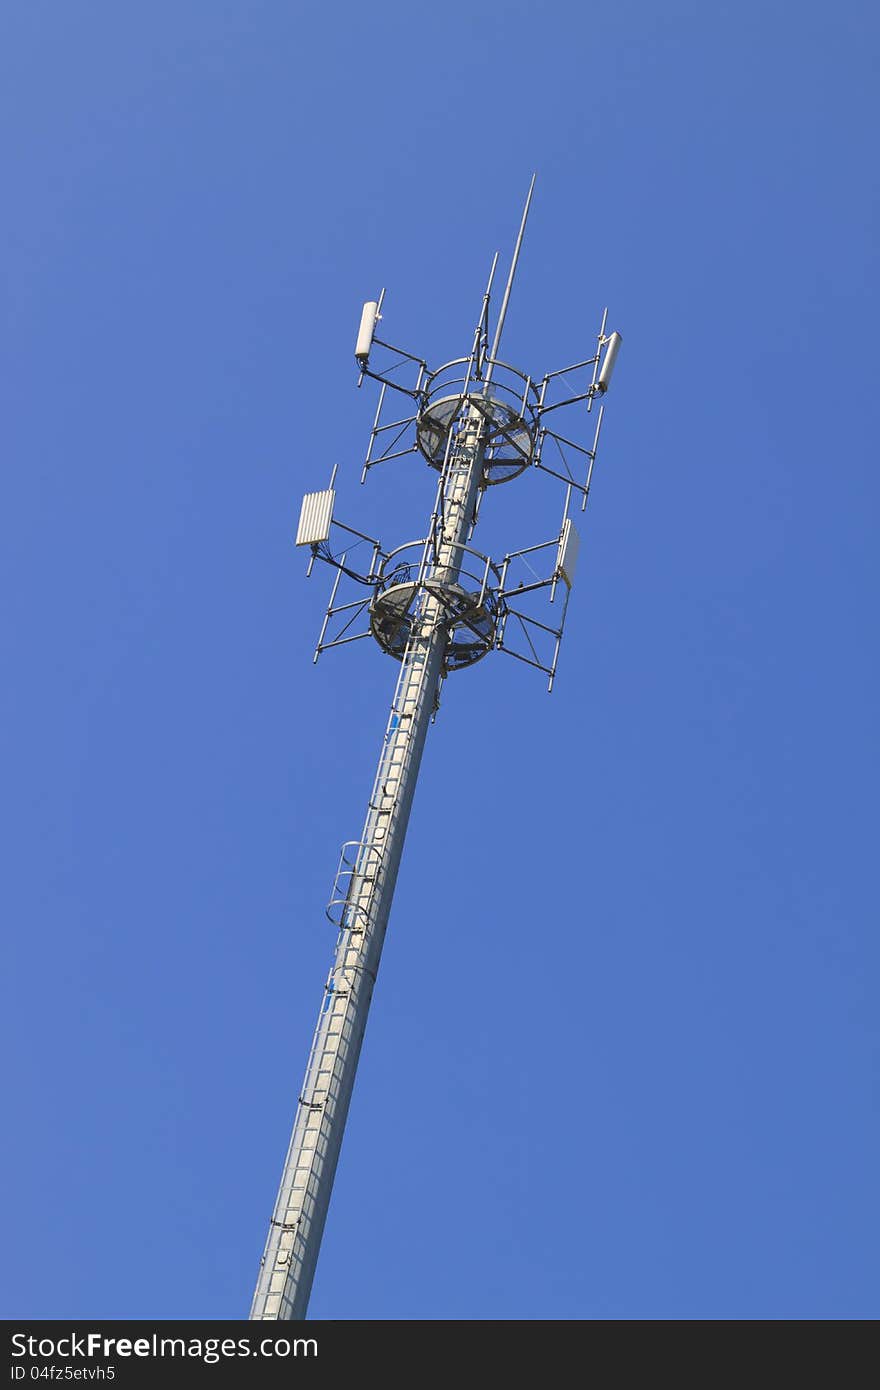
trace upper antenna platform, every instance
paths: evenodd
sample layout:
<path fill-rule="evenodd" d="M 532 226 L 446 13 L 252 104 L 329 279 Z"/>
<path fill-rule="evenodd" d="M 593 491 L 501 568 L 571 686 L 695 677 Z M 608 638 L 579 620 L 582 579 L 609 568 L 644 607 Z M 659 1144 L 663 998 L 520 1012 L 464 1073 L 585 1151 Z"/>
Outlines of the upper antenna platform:
<path fill-rule="evenodd" d="M 486 366 L 496 369 L 490 382 L 475 376 L 472 358 L 463 358 L 444 365 L 428 377 L 424 386 L 421 407 L 416 417 L 416 445 L 431 467 L 442 470 L 446 462 L 453 424 L 462 413 L 471 408 L 476 409 L 485 421 L 485 444 L 482 485 L 498 484 L 518 476 L 533 462 L 539 426 L 539 392 L 527 374 L 494 359 L 483 359 Z"/>
<path fill-rule="evenodd" d="M 604 414 L 604 402 L 597 411 L 591 445 L 549 427 L 553 411 L 581 405 L 588 414 L 607 392 L 622 340 L 619 332 L 606 333 L 607 310 L 603 315 L 591 356 L 537 378 L 501 360 L 498 354 L 534 188 L 532 177 L 490 346 L 490 305 L 498 254 L 493 260 L 469 354 L 431 370 L 424 359 L 377 336 L 386 291 L 363 306 L 355 348 L 361 383 L 369 376 L 381 387 L 361 479 L 378 463 L 417 452 L 440 476 L 429 536 L 387 553 L 379 542 L 335 519 L 333 488 L 307 496 L 296 541 L 338 570 L 315 654 L 371 635 L 385 652 L 402 661 L 428 604 L 446 633 L 443 673 L 474 664 L 493 649 L 504 650 L 549 674 L 552 689 L 579 540 L 569 511 L 576 496 L 586 507 Z M 510 481 L 534 467 L 565 485 L 560 529 L 546 539 L 493 561 L 467 546 L 468 533 L 454 544 L 454 564 L 440 562 L 449 545 L 446 524 L 454 473 L 469 450 L 475 465 L 476 502 L 468 526 L 472 531 L 481 497 L 487 487 Z M 556 621 L 549 622 L 534 600 L 554 602 L 561 586 L 562 601 Z M 360 596 L 349 602 L 337 597 L 342 577 L 360 586 Z M 402 395 L 410 402 L 404 414 L 385 408 Z M 351 551 L 367 543 L 370 557 L 353 563 Z M 330 538 L 343 531 L 345 550 L 339 553 Z"/>

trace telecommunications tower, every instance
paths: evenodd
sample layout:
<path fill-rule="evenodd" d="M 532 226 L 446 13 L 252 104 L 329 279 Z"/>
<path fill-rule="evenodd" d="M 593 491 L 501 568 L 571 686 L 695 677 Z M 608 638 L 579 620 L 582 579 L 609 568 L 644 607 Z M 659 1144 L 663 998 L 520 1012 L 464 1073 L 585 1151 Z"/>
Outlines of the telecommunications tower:
<path fill-rule="evenodd" d="M 586 508 L 604 413 L 604 398 L 620 347 L 621 335 L 606 332 L 607 310 L 602 318 L 594 355 L 537 379 L 499 360 L 500 343 L 535 181 L 533 176 L 490 346 L 490 301 L 498 255 L 494 259 L 469 355 L 430 370 L 425 361 L 377 337 L 384 293 L 363 308 L 355 351 L 360 376 L 382 384 L 361 480 L 379 463 L 417 451 L 438 474 L 435 505 L 423 539 L 386 551 L 379 542 L 336 520 L 334 470 L 328 488 L 305 495 L 295 544 L 310 548 L 309 574 L 317 557 L 337 570 L 314 655 L 371 635 L 400 665 L 361 838 L 344 845 L 327 913 L 338 932 L 334 960 L 328 976 L 250 1314 L 251 1319 L 301 1320 L 307 1308 L 428 726 L 436 713 L 441 685 L 449 673 L 471 665 L 493 651 L 505 652 L 544 672 L 552 690 L 580 540 L 570 513 L 576 499 Z M 562 484 L 563 503 L 560 527 L 550 538 L 494 560 L 469 545 L 486 489 L 511 480 L 535 468 Z M 598 409 L 589 445 L 550 429 L 558 410 L 569 407 L 569 419 Z M 350 552 L 367 541 L 370 564 L 355 568 Z M 402 407 L 388 412 L 388 404 L 402 398 Z"/>

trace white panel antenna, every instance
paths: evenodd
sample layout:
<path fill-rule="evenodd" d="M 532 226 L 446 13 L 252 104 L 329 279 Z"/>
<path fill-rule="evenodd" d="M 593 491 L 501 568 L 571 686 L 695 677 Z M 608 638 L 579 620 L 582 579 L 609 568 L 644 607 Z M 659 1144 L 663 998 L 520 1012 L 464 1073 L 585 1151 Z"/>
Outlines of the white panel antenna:
<path fill-rule="evenodd" d="M 562 533 L 560 538 L 557 565 L 557 571 L 570 590 L 572 586 L 580 545 L 580 538 L 570 517 L 566 517 L 563 523 Z"/>
<path fill-rule="evenodd" d="M 605 353 L 601 365 L 597 382 L 599 391 L 603 394 L 607 391 L 616 362 L 622 340 L 622 335 L 615 331 L 607 338 Z"/>
<path fill-rule="evenodd" d="M 333 515 L 335 492 L 333 488 L 307 493 L 303 499 L 295 543 L 297 546 L 314 545 L 325 542 L 329 539 Z"/>
<path fill-rule="evenodd" d="M 367 365 L 379 315 L 379 301 L 369 301 L 364 304 L 361 317 L 355 350 L 355 357 L 360 364 Z"/>

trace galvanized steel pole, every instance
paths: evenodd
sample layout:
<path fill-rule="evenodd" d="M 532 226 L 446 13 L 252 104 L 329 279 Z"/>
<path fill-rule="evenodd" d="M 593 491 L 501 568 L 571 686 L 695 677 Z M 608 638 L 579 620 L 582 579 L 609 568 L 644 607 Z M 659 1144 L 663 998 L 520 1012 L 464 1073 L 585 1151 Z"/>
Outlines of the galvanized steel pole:
<path fill-rule="evenodd" d="M 440 535 L 435 560 L 427 571 L 420 612 L 406 646 L 347 897 L 335 959 L 327 981 L 250 1315 L 252 1319 L 300 1320 L 305 1317 L 383 943 L 427 731 L 435 706 L 449 637 L 443 604 L 430 591 L 432 584 L 446 587 L 457 582 L 474 517 L 483 464 L 485 418 L 473 405 L 454 429 L 440 486 L 443 500 Z"/>

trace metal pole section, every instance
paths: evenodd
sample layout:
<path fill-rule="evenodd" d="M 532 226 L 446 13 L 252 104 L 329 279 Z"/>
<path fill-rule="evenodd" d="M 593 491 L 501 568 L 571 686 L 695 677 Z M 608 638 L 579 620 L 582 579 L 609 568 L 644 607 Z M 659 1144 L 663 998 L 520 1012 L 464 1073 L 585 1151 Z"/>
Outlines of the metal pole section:
<path fill-rule="evenodd" d="M 250 1315 L 251 1319 L 301 1320 L 305 1317 L 386 928 L 426 736 L 442 674 L 448 636 L 442 603 L 423 587 L 420 605 L 402 661 L 364 826 L 348 888 L 334 962 L 327 981 Z M 440 584 L 456 582 L 474 517 L 483 465 L 485 424 L 480 411 L 469 405 L 452 428 L 454 432 L 440 484 L 442 528 L 426 577 Z"/>

